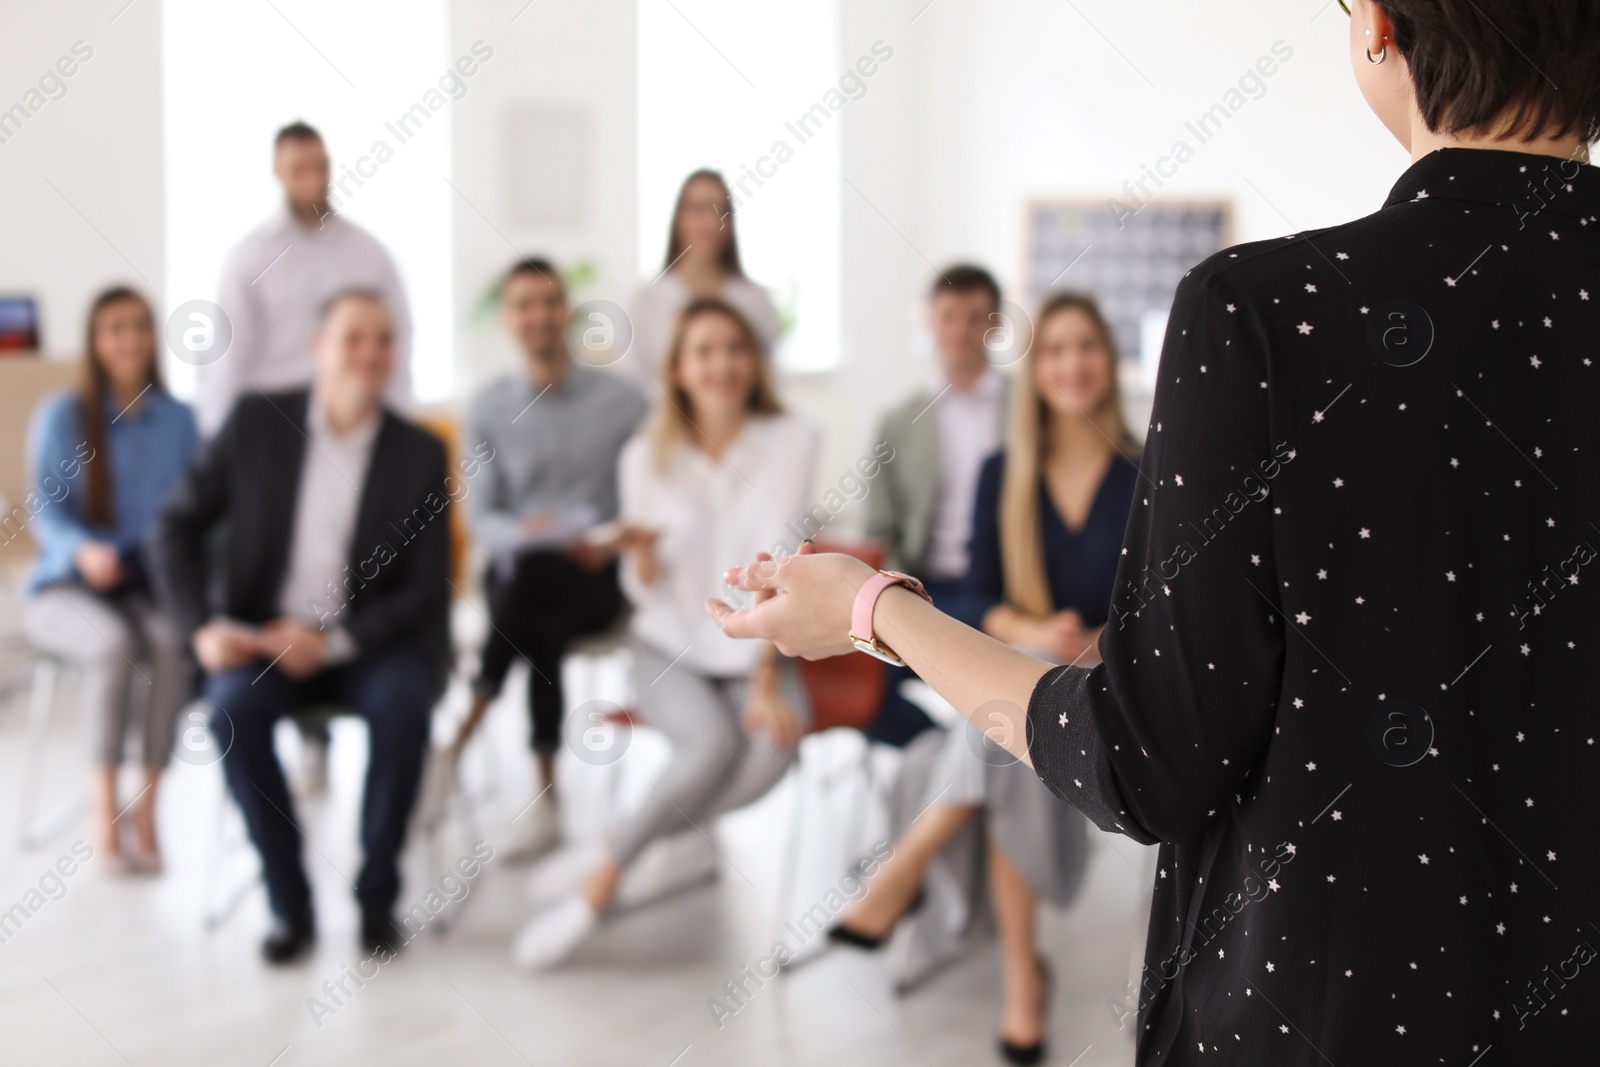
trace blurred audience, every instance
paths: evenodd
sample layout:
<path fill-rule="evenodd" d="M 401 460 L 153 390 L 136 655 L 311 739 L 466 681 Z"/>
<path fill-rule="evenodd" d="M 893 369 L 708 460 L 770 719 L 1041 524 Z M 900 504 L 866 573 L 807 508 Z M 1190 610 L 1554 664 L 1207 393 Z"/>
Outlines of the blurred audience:
<path fill-rule="evenodd" d="M 967 596 L 988 634 L 1060 662 L 1088 662 L 1109 612 L 1118 559 L 1139 470 L 1128 457 L 1136 448 L 1122 419 L 1117 383 L 1117 359 L 1109 327 L 1091 298 L 1059 293 L 1039 311 L 1033 344 L 1016 372 L 1006 449 L 983 461 L 977 484 Z M 929 868 L 958 833 L 980 817 L 987 852 L 988 888 L 1000 936 L 1004 998 L 999 1027 L 1000 1052 L 1011 1063 L 1035 1063 L 1043 1057 L 1048 978 L 1036 943 L 1035 904 L 1039 897 L 1064 906 L 1078 890 L 1087 858 L 1086 822 L 1079 812 L 1046 789 L 1032 771 L 967 722 L 943 735 L 920 812 L 867 892 L 831 933 L 835 940 L 875 949 L 916 901 Z"/>
<path fill-rule="evenodd" d="M 1000 310 L 1001 290 L 992 275 L 981 267 L 959 263 L 942 271 L 929 290 L 928 324 L 942 380 L 934 388 L 918 390 L 882 418 L 877 439 L 892 446 L 894 458 L 868 496 L 867 536 L 885 545 L 889 567 L 917 576 L 941 610 L 975 626 L 980 617 L 965 584 L 973 502 L 981 464 L 1001 444 L 1009 379 L 990 364 L 985 342 Z M 876 739 L 900 745 L 931 724 L 926 715 L 899 695 L 898 684 L 913 676 L 908 669 L 892 669 L 884 707 L 870 733 Z"/>
<path fill-rule="evenodd" d="M 167 503 L 158 524 L 159 573 L 180 633 L 189 640 L 208 677 L 206 691 L 226 779 L 261 857 L 274 922 L 262 948 L 268 961 L 283 962 L 299 954 L 316 936 L 312 900 L 301 857 L 302 835 L 273 745 L 274 723 L 286 716 L 333 707 L 364 717 L 371 741 L 360 827 L 365 860 L 354 887 L 362 911 L 361 938 L 368 950 L 400 946 L 390 915 L 400 886 L 397 863 L 420 778 L 434 700 L 439 690 L 449 603 L 449 528 L 445 449 L 440 441 L 382 404 L 395 361 L 396 328 L 380 293 L 350 289 L 329 299 L 312 347 L 316 377 L 308 390 L 242 396 Z M 226 545 L 214 560 L 213 539 L 226 526 Z"/>
<path fill-rule="evenodd" d="M 200 375 L 202 447 L 194 418 L 160 383 L 152 309 L 135 291 L 107 290 L 89 313 L 85 385 L 42 403 L 29 436 L 34 485 L 51 503 L 33 519 L 42 554 L 28 585 L 27 629 L 38 646 L 79 665 L 95 776 L 93 819 L 98 851 L 120 870 L 159 870 L 153 803 L 185 688 L 186 648 L 200 661 L 224 774 L 262 861 L 273 921 L 261 949 L 270 962 L 290 961 L 315 941 L 316 921 L 293 802 L 273 746 L 276 722 L 289 717 L 305 732 L 315 776 L 326 761 L 326 712 L 349 711 L 367 720 L 371 747 L 360 823 L 364 863 L 355 885 L 365 949 L 396 951 L 405 940 L 393 921 L 402 849 L 449 655 L 449 498 L 442 444 L 402 416 L 410 325 L 398 276 L 380 244 L 329 209 L 329 158 L 315 130 L 298 122 L 278 132 L 273 166 L 286 195 L 283 211 L 240 243 L 225 266 L 220 299 L 235 328 L 230 351 Z M 702 609 L 728 564 L 785 548 L 808 504 L 820 439 L 811 425 L 783 411 L 771 381 L 779 319 L 767 293 L 742 275 L 728 189 L 715 171 L 696 171 L 681 186 L 663 273 L 634 299 L 632 380 L 582 363 L 567 347 L 568 294 L 556 266 L 541 257 L 515 262 L 502 282 L 502 326 L 522 352 L 522 366 L 485 384 L 469 401 L 465 433 L 489 480 L 471 499 L 470 531 L 485 551 L 489 628 L 466 715 L 445 753 L 453 768 L 519 657 L 528 661 L 530 737 L 538 781 L 511 855 L 542 856 L 561 839 L 554 771 L 566 708 L 561 666 L 572 642 L 627 620 L 637 716 L 669 740 L 672 760 L 643 803 L 598 841 L 572 844 L 543 860 L 531 878 L 537 912 L 514 942 L 519 966 L 548 968 L 571 956 L 619 901 L 646 899 L 695 873 L 637 862 L 698 838 L 719 815 L 761 797 L 784 775 L 812 718 L 796 666 L 769 645 L 730 640 Z M 1048 300 L 1014 382 L 991 366 L 985 342 L 1001 306 L 999 284 L 980 266 L 954 265 L 930 289 L 928 314 L 942 381 L 891 410 L 879 431 L 895 455 L 869 497 L 868 532 L 947 609 L 1003 640 L 1065 663 L 1090 659 L 1106 613 L 1137 471 L 1119 409 L 1114 342 L 1092 299 L 1064 293 Z M 973 726 L 924 735 L 907 754 L 916 811 L 878 877 L 829 933 L 832 941 L 875 949 L 923 899 L 931 874 L 969 857 L 987 885 L 965 901 L 966 915 L 992 901 L 1003 952 L 1002 1054 L 1015 1063 L 1043 1056 L 1047 975 L 1035 942 L 1035 901 L 1067 904 L 1078 889 L 1087 856 L 1085 821 Z M 132 852 L 118 839 L 116 777 L 129 730 L 139 733 L 146 788 L 136 797 Z M 889 699 L 874 736 L 905 744 L 931 723 L 898 694 Z M 934 952 L 954 953 L 965 931 L 948 929 Z"/>
<path fill-rule="evenodd" d="M 631 354 L 621 365 L 647 388 L 653 400 L 660 381 L 660 368 L 682 311 L 694 300 L 709 297 L 719 298 L 734 306 L 751 326 L 760 343 L 761 354 L 770 358 L 774 354 L 781 330 L 779 315 L 766 289 L 745 277 L 739 254 L 731 196 L 723 177 L 714 170 L 697 170 L 683 182 L 676 202 L 662 273 L 636 293 L 629 310 L 633 335 Z"/>
<path fill-rule="evenodd" d="M 28 580 L 23 620 L 33 644 L 79 667 L 82 719 L 94 771 L 90 815 L 96 853 L 110 871 L 156 873 L 161 864 L 154 816 L 158 782 L 172 750 L 174 719 L 185 698 L 184 644 L 152 597 L 142 546 L 162 500 L 182 474 L 198 439 L 191 410 L 166 392 L 160 373 L 153 315 L 149 303 L 132 289 L 113 288 L 98 295 L 89 312 L 83 385 L 44 399 L 35 413 L 28 438 L 31 487 L 45 503 L 31 522 L 41 555 Z M 119 827 L 118 775 L 128 733 L 137 733 L 145 784 L 133 803 L 134 851 L 125 852 Z"/>
<path fill-rule="evenodd" d="M 673 759 L 639 809 L 625 818 L 603 846 L 578 846 L 552 856 L 534 872 L 533 892 L 543 909 L 516 940 L 515 961 L 526 967 L 550 966 L 565 958 L 594 931 L 618 893 L 625 872 L 647 844 L 675 833 L 703 831 L 716 816 L 762 796 L 782 777 L 809 723 L 809 705 L 793 664 L 767 645 L 729 640 L 704 612 L 704 601 L 720 592 L 725 563 L 786 543 L 786 526 L 805 511 L 815 469 L 818 435 L 811 425 L 784 412 L 776 398 L 757 332 L 732 304 L 715 297 L 694 299 L 683 312 L 662 369 L 662 400 L 648 429 L 628 442 L 621 457 L 621 515 L 616 541 L 624 553 L 622 583 L 632 605 L 633 667 L 638 717 L 667 736 Z"/>
<path fill-rule="evenodd" d="M 523 368 L 487 383 L 470 401 L 466 432 L 475 449 L 486 443 L 495 458 L 484 467 L 488 483 L 469 498 L 472 534 L 493 559 L 485 578 L 490 625 L 468 713 L 450 750 L 453 761 L 470 737 L 519 656 L 529 661 L 530 736 L 542 785 L 536 784 L 538 802 L 516 820 L 521 837 L 504 851 L 511 855 L 538 854 L 554 844 L 559 836 L 554 771 L 565 705 L 561 661 L 572 639 L 604 630 L 615 622 L 622 604 L 615 545 L 596 543 L 592 535 L 617 517 L 617 457 L 649 409 L 643 390 L 623 377 L 590 367 L 572 356 L 566 342 L 568 307 L 564 283 L 553 265 L 544 259 L 525 259 L 512 266 L 502 285 L 503 325 L 523 352 Z"/>
<path fill-rule="evenodd" d="M 274 215 L 241 240 L 223 264 L 216 300 L 232 324 L 231 346 L 218 361 L 199 367 L 197 405 L 201 429 L 208 436 L 218 431 L 239 396 L 307 387 L 315 376 L 310 349 L 324 304 L 336 293 L 357 287 L 381 294 L 395 325 L 395 370 L 386 389 L 391 405 L 405 412 L 411 397 L 409 372 L 411 324 L 405 292 L 393 262 L 379 240 L 333 211 L 329 198 L 330 160 L 319 132 L 298 121 L 279 130 L 274 141 L 273 173 L 283 190 L 284 203 Z M 301 777 L 310 792 L 325 788 L 328 738 L 324 725 L 309 722 L 302 727 Z"/>

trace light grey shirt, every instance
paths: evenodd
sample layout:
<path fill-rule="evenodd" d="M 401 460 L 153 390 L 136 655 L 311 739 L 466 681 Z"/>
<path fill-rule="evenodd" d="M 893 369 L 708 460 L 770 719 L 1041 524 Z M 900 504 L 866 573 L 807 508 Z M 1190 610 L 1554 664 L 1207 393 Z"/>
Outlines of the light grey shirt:
<path fill-rule="evenodd" d="M 314 624 L 326 622 L 325 607 L 342 601 L 329 593 L 328 582 L 339 588 L 351 553 L 362 488 L 368 472 L 376 436 L 382 420 L 381 410 L 353 429 L 339 435 L 330 426 L 321 400 L 314 391 L 307 403 L 306 448 L 304 452 L 286 568 L 279 596 L 280 615 Z M 353 654 L 354 646 L 346 631 L 336 624 L 329 626 L 325 661 L 338 662 Z"/>
<path fill-rule="evenodd" d="M 341 216 L 330 214 L 318 226 L 306 227 L 284 206 L 240 241 L 223 265 L 216 300 L 231 321 L 232 341 L 222 358 L 199 369 L 197 414 L 202 435 L 215 434 L 239 395 L 256 389 L 268 392 L 305 387 L 315 374 L 310 349 L 324 302 L 343 289 L 362 288 L 381 293 L 393 324 L 395 366 L 386 392 L 390 405 L 403 412 L 410 407 L 411 389 L 409 369 L 412 325 L 404 289 L 393 261 L 378 239 Z"/>
<path fill-rule="evenodd" d="M 1000 372 L 990 367 L 965 391 L 948 385 L 933 405 L 938 427 L 940 482 L 938 500 L 930 532 L 925 569 L 930 577 L 947 580 L 963 578 L 967 572 L 977 484 L 982 464 L 1000 445 L 1002 382 Z"/>
<path fill-rule="evenodd" d="M 621 449 L 643 419 L 650 406 L 639 386 L 613 372 L 600 371 L 573 359 L 560 383 L 542 390 L 521 370 L 498 378 L 481 388 L 470 402 L 467 423 L 469 449 L 486 441 L 493 449 L 494 460 L 484 468 L 489 483 L 467 496 L 472 536 L 496 557 L 517 548 L 523 541 L 522 518 L 536 513 L 558 514 L 588 508 L 594 522 L 610 521 L 618 512 L 617 469 Z"/>

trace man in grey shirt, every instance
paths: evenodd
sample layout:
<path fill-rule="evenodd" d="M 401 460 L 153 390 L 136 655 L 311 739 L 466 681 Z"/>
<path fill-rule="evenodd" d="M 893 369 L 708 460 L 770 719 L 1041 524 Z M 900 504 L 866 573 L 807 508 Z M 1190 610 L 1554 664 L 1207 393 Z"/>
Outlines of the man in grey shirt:
<path fill-rule="evenodd" d="M 558 835 L 552 776 L 564 709 L 561 662 L 572 639 L 604 630 L 613 623 L 622 605 L 615 549 L 590 543 L 585 533 L 617 516 L 617 457 L 649 409 L 644 393 L 631 381 L 575 360 L 566 344 L 568 309 L 565 288 L 554 265 L 534 257 L 514 264 L 502 284 L 503 325 L 524 352 L 524 368 L 489 382 L 471 399 L 467 422 L 468 441 L 492 446 L 495 460 L 483 468 L 489 480 L 468 498 L 472 534 L 493 557 L 486 579 L 491 626 L 468 714 L 453 748 L 458 752 L 499 692 L 518 655 L 528 660 L 531 739 L 542 783 L 535 783 L 543 800 L 527 813 L 527 839 L 517 851 L 536 854 L 554 843 Z"/>

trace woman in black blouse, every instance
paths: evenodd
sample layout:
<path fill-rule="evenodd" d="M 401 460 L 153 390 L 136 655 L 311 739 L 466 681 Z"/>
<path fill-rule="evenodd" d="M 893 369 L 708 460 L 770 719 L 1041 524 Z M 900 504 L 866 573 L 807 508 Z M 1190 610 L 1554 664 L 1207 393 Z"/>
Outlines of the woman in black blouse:
<path fill-rule="evenodd" d="M 1600 5 L 1559 0 L 1355 0 L 1349 40 L 1362 95 L 1414 158 L 1379 211 L 1342 226 L 1231 248 L 1192 269 L 1175 294 L 1141 472 L 1099 667 L 1050 667 L 948 619 L 900 585 L 882 592 L 870 617 L 873 633 L 969 717 L 1010 704 L 1024 754 L 1048 785 L 1103 829 L 1162 844 L 1142 982 L 1123 997 L 1142 1063 L 1587 1063 L 1600 982 L 1599 744 L 1590 667 L 1600 646 L 1589 568 L 1599 544 L 1600 174 L 1585 164 L 1600 114 Z M 760 594 L 746 611 L 711 605 L 730 633 L 767 638 L 786 653 L 820 657 L 850 649 L 852 595 L 873 573 L 845 557 L 818 555 L 744 567 L 729 577 Z"/>

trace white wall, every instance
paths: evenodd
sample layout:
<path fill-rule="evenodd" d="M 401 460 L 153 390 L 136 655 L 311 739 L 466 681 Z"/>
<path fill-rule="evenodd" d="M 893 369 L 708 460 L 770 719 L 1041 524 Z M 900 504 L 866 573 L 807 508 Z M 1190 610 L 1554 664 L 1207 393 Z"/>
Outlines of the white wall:
<path fill-rule="evenodd" d="M 515 0 L 458 0 L 452 4 L 452 34 L 456 50 L 480 38 L 496 51 L 478 74 L 471 94 L 457 105 L 453 149 L 455 196 L 455 296 L 457 312 L 458 395 L 463 396 L 489 375 L 514 365 L 515 355 L 492 318 L 486 322 L 478 311 L 481 297 L 520 254 L 546 254 L 564 268 L 589 260 L 596 270 L 594 284 L 573 294 L 575 301 L 598 296 L 621 302 L 634 287 L 636 250 L 635 17 L 633 0 L 586 0 L 582 3 Z M 517 224 L 512 206 L 503 122 L 511 109 L 545 103 L 579 108 L 590 120 L 588 172 L 593 176 L 589 219 L 577 224 Z"/>
<path fill-rule="evenodd" d="M 424 402 L 447 398 L 453 387 L 450 214 L 450 124 L 454 110 L 476 90 L 476 73 L 442 86 L 440 78 L 464 52 L 447 51 L 445 0 L 346 0 L 331 7 L 316 0 L 280 0 L 275 4 L 219 4 L 211 0 L 162 0 L 163 40 L 174 61 L 164 68 L 164 110 L 168 147 L 168 308 L 192 299 L 215 299 L 222 263 L 236 243 L 282 205 L 283 193 L 271 171 L 275 131 L 298 118 L 319 129 L 332 161 L 333 206 L 342 217 L 370 231 L 389 251 L 405 285 L 412 324 L 411 376 L 414 392 Z M 193 390 L 194 368 L 169 357 L 169 376 L 181 396 Z M 419 103 L 426 120 L 413 119 L 404 138 L 391 127 Z"/>
<path fill-rule="evenodd" d="M 935 375 L 920 323 L 922 297 L 936 266 L 966 258 L 989 266 L 1013 293 L 1022 289 L 1023 213 L 1028 199 L 1052 196 L 1109 197 L 1185 135 L 1184 124 L 1210 106 L 1280 39 L 1294 52 L 1253 98 L 1156 193 L 1161 197 L 1227 196 L 1235 202 L 1236 241 L 1250 241 L 1336 223 L 1375 211 L 1409 161 L 1358 97 L 1346 56 L 1347 18 L 1331 0 L 1241 0 L 1226 7 L 1173 0 L 1007 0 L 882 0 L 844 6 L 841 49 L 852 57 L 882 38 L 896 50 L 866 98 L 846 111 L 842 171 L 869 201 L 846 186 L 843 203 L 845 365 L 835 380 L 803 382 L 791 395 L 828 429 L 827 471 L 841 466 L 870 445 L 877 413 Z"/>
<path fill-rule="evenodd" d="M 125 0 L 25 5 L 9 0 L 0 37 L 0 110 L 11 109 L 79 40 L 93 54 L 63 81 L 65 94 L 45 101 L 14 135 L 8 122 L 0 149 L 0 203 L 5 205 L 0 251 L 0 292 L 34 295 L 40 302 L 44 347 L 52 356 L 80 355 L 84 315 L 95 292 L 112 283 L 132 283 L 159 305 L 165 279 L 159 4 L 146 1 L 122 10 Z"/>
<path fill-rule="evenodd" d="M 639 0 L 640 272 L 647 281 L 661 270 L 679 182 L 701 167 L 718 170 L 730 185 L 741 263 L 748 276 L 768 289 L 788 327 L 776 348 L 777 365 L 798 372 L 833 370 L 839 363 L 840 234 L 839 121 L 833 116 L 855 105 L 872 84 L 854 71 L 842 90 L 836 0 L 757 5 L 744 0 Z M 732 54 L 751 57 L 736 64 Z"/>
<path fill-rule="evenodd" d="M 1048 0 L 874 0 L 840 5 L 840 67 L 884 39 L 896 52 L 840 116 L 844 184 L 840 192 L 843 362 L 839 372 L 788 378 L 786 394 L 828 430 L 823 478 L 868 447 L 877 413 L 934 372 L 919 336 L 920 301 L 934 267 L 959 257 L 988 263 L 1008 286 L 1020 285 L 1022 216 L 1027 198 L 1048 195 L 1109 195 L 1169 147 L 1184 125 L 1281 38 L 1295 55 L 1160 194 L 1233 196 L 1240 241 L 1338 222 L 1375 209 L 1406 159 L 1360 103 L 1346 63 L 1345 17 L 1332 2 L 1241 0 L 1221 19 L 1213 8 L 1167 0 L 1075 0 L 1075 7 Z M 545 251 L 562 261 L 593 260 L 598 274 L 588 295 L 624 298 L 637 281 L 635 14 L 631 0 L 586 3 L 454 0 L 450 14 L 450 56 L 481 38 L 497 50 L 452 111 L 454 262 L 458 394 L 513 359 L 494 326 L 473 317 L 479 297 L 517 252 Z M 0 193 L 12 207 L 0 251 L 0 290 L 40 294 L 48 348 L 76 352 L 85 302 L 104 283 L 131 279 L 159 297 L 165 285 L 160 4 L 140 0 L 116 15 L 122 0 L 32 6 L 0 36 L 0 106 L 17 102 L 47 66 L 82 38 L 95 54 L 0 152 Z M 582 226 L 520 226 L 509 219 L 501 122 L 508 107 L 541 100 L 574 103 L 591 115 L 595 211 Z M 733 59 L 759 66 L 759 50 Z"/>
<path fill-rule="evenodd" d="M 1041 0 L 982 6 L 972 0 L 937 0 L 917 22 L 916 46 L 938 56 L 936 76 L 926 79 L 918 95 L 930 202 L 963 208 L 931 212 L 924 235 L 934 251 L 972 250 L 990 257 L 1008 282 L 1020 282 L 1022 203 L 1031 196 L 1107 195 L 1185 136 L 1197 152 L 1157 196 L 1220 195 L 1235 200 L 1240 241 L 1337 223 L 1376 209 L 1408 158 L 1366 109 L 1355 87 L 1346 58 L 1348 18 L 1330 0 L 1243 0 L 1228 5 L 1225 19 L 1214 5 L 1151 0 L 1139 3 L 1086 0 L 1067 5 Z M 1294 52 L 1266 82 L 1266 93 L 1242 107 L 1212 139 L 1200 146 L 1183 127 L 1218 99 L 1279 40 Z"/>

